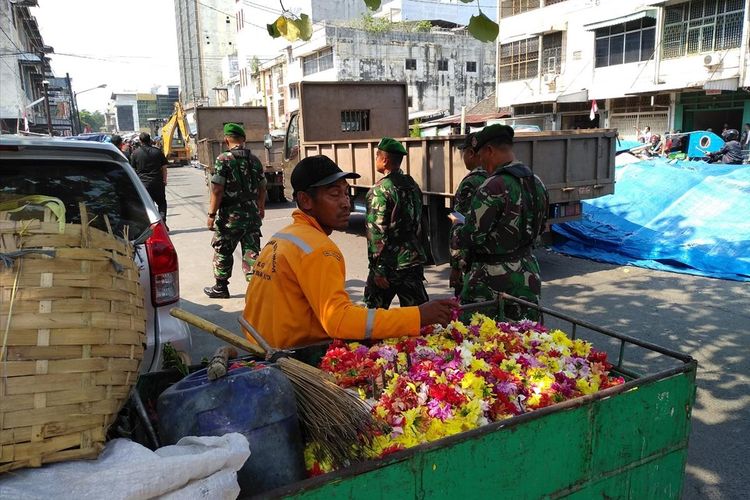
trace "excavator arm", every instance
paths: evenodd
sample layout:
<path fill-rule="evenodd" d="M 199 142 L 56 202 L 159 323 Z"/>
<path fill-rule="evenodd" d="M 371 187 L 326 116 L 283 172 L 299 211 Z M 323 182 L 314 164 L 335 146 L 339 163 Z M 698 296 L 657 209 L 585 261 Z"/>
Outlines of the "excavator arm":
<path fill-rule="evenodd" d="M 171 153 L 175 153 L 178 148 L 183 153 L 186 158 L 190 158 L 189 137 L 189 132 L 184 111 L 180 103 L 176 101 L 175 106 L 175 112 L 171 115 L 169 119 L 162 129 L 162 147 L 165 157 L 169 158 Z M 176 147 L 173 143 L 175 131 L 179 131 L 184 146 Z"/>

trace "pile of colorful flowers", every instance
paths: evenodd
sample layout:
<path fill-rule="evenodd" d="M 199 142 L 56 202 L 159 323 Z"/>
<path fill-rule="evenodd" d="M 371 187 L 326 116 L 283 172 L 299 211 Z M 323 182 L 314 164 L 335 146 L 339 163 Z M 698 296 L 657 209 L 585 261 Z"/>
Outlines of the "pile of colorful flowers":
<path fill-rule="evenodd" d="M 590 343 L 579 339 L 573 340 L 560 330 L 550 331 L 536 322 L 498 323 L 486 316 L 475 314 L 468 325 L 455 321 L 445 327 L 430 327 L 419 337 L 383 340 L 369 347 L 359 343 L 333 342 L 321 362 L 321 368 L 333 375 L 340 386 L 358 391 L 361 397 L 371 403 L 373 413 L 390 430 L 375 438 L 371 456 L 376 457 L 472 429 L 623 383 L 623 378 L 610 377 L 606 353 L 594 350 Z M 308 462 L 308 466 L 316 472 L 326 472 L 328 467 Z"/>

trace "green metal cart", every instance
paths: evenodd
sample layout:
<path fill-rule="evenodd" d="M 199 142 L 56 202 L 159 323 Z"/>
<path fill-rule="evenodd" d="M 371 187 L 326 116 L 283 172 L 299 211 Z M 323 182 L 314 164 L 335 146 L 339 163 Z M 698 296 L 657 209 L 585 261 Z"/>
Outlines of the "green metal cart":
<path fill-rule="evenodd" d="M 613 372 L 624 377 L 627 382 L 618 386 L 390 455 L 386 458 L 358 464 L 349 468 L 289 485 L 262 495 L 294 499 L 471 499 L 475 498 L 512 499 L 562 498 L 665 499 L 680 498 L 686 462 L 691 412 L 695 400 L 697 362 L 689 356 L 573 318 L 563 313 L 508 297 L 543 312 L 547 324 L 562 328 L 573 337 L 581 336 L 593 342 L 596 349 L 607 350 L 614 365 Z M 628 364 L 636 364 L 641 370 L 632 370 Z M 625 361 L 632 356 L 634 363 Z"/>

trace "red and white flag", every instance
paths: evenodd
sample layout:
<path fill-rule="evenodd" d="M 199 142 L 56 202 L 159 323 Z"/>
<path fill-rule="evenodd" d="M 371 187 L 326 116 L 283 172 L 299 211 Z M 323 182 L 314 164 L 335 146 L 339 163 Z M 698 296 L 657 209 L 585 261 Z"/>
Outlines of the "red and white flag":
<path fill-rule="evenodd" d="M 594 121 L 597 113 L 598 113 L 598 108 L 597 101 L 592 99 L 592 103 L 589 117 L 591 121 Z"/>

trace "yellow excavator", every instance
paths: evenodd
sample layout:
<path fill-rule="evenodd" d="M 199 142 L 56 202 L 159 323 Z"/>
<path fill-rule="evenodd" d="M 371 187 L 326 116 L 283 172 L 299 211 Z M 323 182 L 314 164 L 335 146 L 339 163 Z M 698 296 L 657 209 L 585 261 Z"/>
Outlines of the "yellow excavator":
<path fill-rule="evenodd" d="M 189 164 L 192 155 L 191 154 L 189 143 L 189 130 L 185 115 L 184 110 L 179 102 L 175 102 L 175 110 L 161 130 L 162 148 L 164 155 L 170 163 L 185 165 Z"/>

